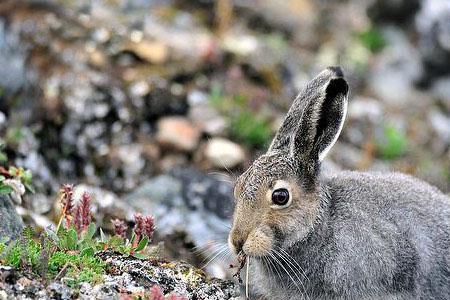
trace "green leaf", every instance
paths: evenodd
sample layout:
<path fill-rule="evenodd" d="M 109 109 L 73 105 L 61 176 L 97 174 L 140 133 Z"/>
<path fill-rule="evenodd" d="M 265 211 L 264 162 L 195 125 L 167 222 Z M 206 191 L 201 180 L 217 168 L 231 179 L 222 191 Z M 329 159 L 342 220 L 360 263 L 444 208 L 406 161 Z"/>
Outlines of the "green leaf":
<path fill-rule="evenodd" d="M 133 245 L 131 244 L 133 244 L 135 239 L 136 239 L 136 235 L 135 234 L 133 230 L 131 238 L 129 242 L 129 244 Z"/>
<path fill-rule="evenodd" d="M 31 183 L 32 178 L 32 174 L 31 170 L 28 170 L 28 169 L 24 171 L 22 177 L 24 181 L 24 182 Z"/>
<path fill-rule="evenodd" d="M 15 167 L 10 167 L 8 171 L 9 172 L 11 176 L 16 176 L 18 173 L 18 169 Z"/>
<path fill-rule="evenodd" d="M 70 250 L 77 250 L 78 236 L 76 230 L 73 228 L 71 228 L 67 233 L 66 240 L 67 238 L 67 248 Z"/>
<path fill-rule="evenodd" d="M 93 237 L 97 229 L 95 224 L 94 223 L 90 223 L 86 232 L 84 236 L 83 241 L 88 241 L 92 240 Z"/>
<path fill-rule="evenodd" d="M 11 194 L 9 193 L 13 192 L 13 188 L 7 185 L 1 184 L 0 185 L 0 194 Z"/>
<path fill-rule="evenodd" d="M 27 182 L 23 182 L 24 185 L 27 190 L 33 194 L 35 194 L 35 190 L 33 186 L 29 183 Z"/>
<path fill-rule="evenodd" d="M 124 245 L 125 242 L 123 238 L 118 236 L 113 236 L 109 239 L 108 243 L 111 248 L 115 249 L 119 247 Z"/>
<path fill-rule="evenodd" d="M 139 259 L 145 259 L 148 257 L 144 254 L 140 253 L 135 253 L 131 256 L 138 258 Z"/>
<path fill-rule="evenodd" d="M 1 175 L 0 176 L 0 182 L 5 180 L 6 179 L 5 176 Z"/>
<path fill-rule="evenodd" d="M 93 257 L 95 253 L 95 251 L 93 247 L 86 247 L 88 248 L 84 248 L 80 253 L 80 256 L 84 256 Z"/>
<path fill-rule="evenodd" d="M 144 236 L 139 242 L 135 250 L 136 252 L 141 251 L 146 247 L 149 241 L 148 237 L 146 236 Z"/>
<path fill-rule="evenodd" d="M 107 239 L 106 236 L 103 231 L 101 227 L 100 229 L 100 238 L 101 242 L 106 243 Z"/>
<path fill-rule="evenodd" d="M 0 152 L 0 162 L 7 162 L 8 158 L 6 154 L 7 153 L 5 153 L 1 151 Z"/>

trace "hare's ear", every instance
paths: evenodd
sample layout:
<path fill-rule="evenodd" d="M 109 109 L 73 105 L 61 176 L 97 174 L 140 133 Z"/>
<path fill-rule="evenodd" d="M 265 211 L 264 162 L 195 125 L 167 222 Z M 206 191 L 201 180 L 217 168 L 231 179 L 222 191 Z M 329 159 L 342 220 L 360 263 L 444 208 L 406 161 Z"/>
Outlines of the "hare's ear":
<path fill-rule="evenodd" d="M 280 150 L 289 151 L 290 155 L 294 156 L 298 161 L 302 162 L 321 161 L 336 141 L 342 128 L 346 113 L 347 105 L 348 87 L 347 83 L 343 77 L 343 73 L 340 67 L 330 67 L 320 73 L 317 77 L 310 81 L 304 89 L 294 101 L 282 125 L 270 146 L 269 151 Z"/>

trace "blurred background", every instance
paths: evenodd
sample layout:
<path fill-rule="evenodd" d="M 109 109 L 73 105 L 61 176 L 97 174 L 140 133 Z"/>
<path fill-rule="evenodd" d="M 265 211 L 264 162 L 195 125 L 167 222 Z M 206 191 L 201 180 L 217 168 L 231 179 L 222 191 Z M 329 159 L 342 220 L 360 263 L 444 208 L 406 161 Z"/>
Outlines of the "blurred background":
<path fill-rule="evenodd" d="M 450 0 L 343 0 L 339 1 L 289 0 L 216 0 L 80 0 L 38 1 L 2 0 L 0 5 L 0 164 L 5 168 L 11 165 L 31 169 L 35 193 L 25 195 L 17 207 L 26 223 L 44 227 L 52 223 L 59 208 L 56 195 L 61 183 L 72 183 L 94 195 L 94 216 L 101 227 L 111 228 L 110 219 L 118 217 L 131 221 L 135 211 L 156 215 L 158 230 L 157 241 L 163 241 L 167 258 L 183 259 L 198 266 L 215 257 L 206 270 L 214 276 L 225 277 L 228 271 L 222 246 L 226 239 L 233 202 L 232 192 L 234 178 L 249 166 L 254 158 L 263 153 L 296 95 L 309 79 L 329 65 L 342 65 L 349 81 L 351 90 L 348 116 L 341 136 L 323 165 L 327 169 L 398 171 L 413 174 L 450 193 Z M 194 253 L 195 247 L 203 247 L 205 251 Z"/>

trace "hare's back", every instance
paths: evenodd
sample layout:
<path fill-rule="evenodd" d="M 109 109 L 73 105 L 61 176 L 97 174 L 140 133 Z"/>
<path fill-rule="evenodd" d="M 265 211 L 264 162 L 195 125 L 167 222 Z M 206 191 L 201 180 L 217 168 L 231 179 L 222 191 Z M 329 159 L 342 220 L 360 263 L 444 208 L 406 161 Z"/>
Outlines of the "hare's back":
<path fill-rule="evenodd" d="M 334 252 L 330 261 L 328 274 L 335 280 L 349 274 L 365 274 L 365 276 L 357 276 L 351 280 L 353 286 L 361 278 L 370 278 L 375 282 L 380 278 L 391 282 L 392 286 L 400 285 L 402 290 L 416 290 L 416 293 L 425 297 L 432 296 L 438 299 L 450 292 L 450 198 L 434 187 L 413 177 L 397 173 L 380 174 L 376 173 L 343 172 L 324 177 L 324 183 L 327 187 L 330 198 L 330 225 L 333 229 L 330 243 Z M 360 283 L 365 286 L 367 281 Z"/>
<path fill-rule="evenodd" d="M 346 171 L 329 176 L 324 178 L 332 199 L 332 207 L 335 211 L 334 215 L 345 220 L 346 218 L 369 222 L 384 224 L 389 223 L 395 223 L 399 228 L 423 230 L 437 237 L 447 233 L 446 241 L 450 232 L 450 198 L 444 194 L 437 188 L 411 176 L 399 173 L 369 173 Z"/>

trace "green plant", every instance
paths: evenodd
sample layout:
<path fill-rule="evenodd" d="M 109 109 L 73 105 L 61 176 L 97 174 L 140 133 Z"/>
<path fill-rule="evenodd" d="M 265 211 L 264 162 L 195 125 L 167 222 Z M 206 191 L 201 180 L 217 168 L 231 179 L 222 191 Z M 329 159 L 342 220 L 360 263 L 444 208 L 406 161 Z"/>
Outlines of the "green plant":
<path fill-rule="evenodd" d="M 376 144 L 378 153 L 382 158 L 387 159 L 394 159 L 399 157 L 403 155 L 406 151 L 407 146 L 408 142 L 407 143 L 407 138 L 404 133 L 400 131 L 394 126 L 390 124 L 385 124 L 383 132 L 383 136 L 378 140 Z"/>
<path fill-rule="evenodd" d="M 381 51 L 386 45 L 386 41 L 381 32 L 376 29 L 377 28 L 370 28 L 366 30 L 358 33 L 357 36 L 360 42 L 368 49 L 373 53 L 375 53 Z"/>
<path fill-rule="evenodd" d="M 91 221 L 90 210 L 91 199 L 89 193 L 83 193 L 78 205 L 74 205 L 74 186 L 65 184 L 60 191 L 60 201 L 62 205 L 62 213 L 56 229 L 46 228 L 44 232 L 38 235 L 29 227 L 24 230 L 19 241 L 12 242 L 8 245 L 4 242 L 0 242 L 0 263 L 27 270 L 40 275 L 46 279 L 61 279 L 64 275 L 65 281 L 69 286 L 78 287 L 80 283 L 85 282 L 95 283 L 101 281 L 107 267 L 103 261 L 96 257 L 96 252 L 107 249 L 111 249 L 140 258 L 146 258 L 153 252 L 154 248 L 148 247 L 154 232 L 154 219 L 150 216 L 135 215 L 135 225 L 130 240 L 126 236 L 126 224 L 122 221 L 114 220 L 115 234 L 109 237 L 100 229 L 100 237 L 96 239 L 97 226 Z"/>
<path fill-rule="evenodd" d="M 2 163 L 6 163 L 8 159 L 7 155 L 5 151 L 6 145 L 2 139 L 0 139 L 0 164 Z"/>
<path fill-rule="evenodd" d="M 18 168 L 11 166 L 8 170 L 0 166 L 0 194 L 8 194 L 12 193 L 15 189 L 20 189 L 19 186 L 22 185 L 30 192 L 35 193 L 34 188 L 32 184 L 32 173 L 30 170 L 26 170 L 22 168 Z"/>
<path fill-rule="evenodd" d="M 230 133 L 233 137 L 242 142 L 248 146 L 261 147 L 261 148 L 265 147 L 270 139 L 272 133 L 271 132 L 270 125 L 266 119 L 255 116 L 254 114 L 248 111 L 243 111 L 235 116 L 231 117 L 230 122 Z"/>
<path fill-rule="evenodd" d="M 227 117 L 229 134 L 231 137 L 245 144 L 249 147 L 261 148 L 266 147 L 272 134 L 271 130 L 270 123 L 265 115 L 256 115 L 256 113 L 250 110 L 248 100 L 244 95 L 226 96 L 224 95 L 220 86 L 216 84 L 212 86 L 210 94 L 210 103 Z"/>

